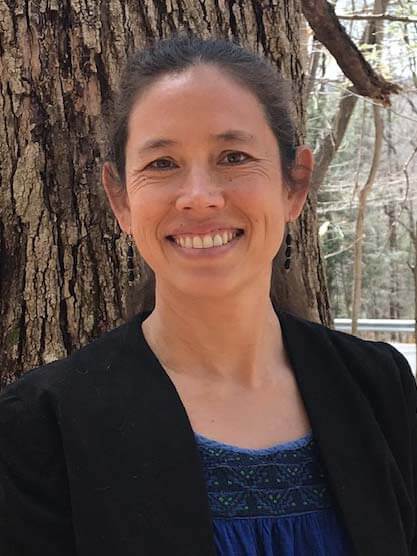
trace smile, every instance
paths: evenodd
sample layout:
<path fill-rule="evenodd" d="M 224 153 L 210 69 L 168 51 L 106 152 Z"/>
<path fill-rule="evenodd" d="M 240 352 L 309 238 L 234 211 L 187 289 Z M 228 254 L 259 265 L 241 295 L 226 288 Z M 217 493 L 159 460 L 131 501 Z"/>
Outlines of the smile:
<path fill-rule="evenodd" d="M 232 229 L 230 230 L 220 230 L 211 234 L 191 235 L 188 234 L 172 236 L 168 236 L 168 239 L 180 247 L 186 249 L 207 249 L 225 246 L 237 237 L 243 235 L 243 230 L 237 229 Z"/>

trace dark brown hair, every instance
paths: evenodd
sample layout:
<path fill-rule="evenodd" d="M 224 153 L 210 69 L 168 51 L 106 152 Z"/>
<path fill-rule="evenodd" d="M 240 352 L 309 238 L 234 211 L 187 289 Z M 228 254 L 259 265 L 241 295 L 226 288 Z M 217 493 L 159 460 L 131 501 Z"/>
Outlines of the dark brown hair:
<path fill-rule="evenodd" d="M 288 187 L 296 186 L 291 177 L 291 170 L 294 166 L 296 147 L 296 133 L 293 118 L 293 106 L 289 82 L 282 78 L 268 61 L 245 49 L 235 42 L 219 38 L 213 39 L 204 39 L 191 34 L 187 35 L 181 34 L 170 38 L 157 40 L 130 56 L 121 77 L 118 90 L 111 113 L 108 159 L 112 162 L 122 187 L 125 187 L 125 149 L 128 137 L 128 123 L 130 114 L 135 103 L 150 86 L 163 76 L 181 73 L 196 65 L 205 64 L 214 65 L 256 96 L 263 109 L 267 121 L 277 140 L 283 176 Z M 153 307 L 154 301 L 154 274 L 145 262 L 141 260 L 141 270 L 140 291 L 134 288 L 134 296 L 141 301 L 141 310 Z"/>

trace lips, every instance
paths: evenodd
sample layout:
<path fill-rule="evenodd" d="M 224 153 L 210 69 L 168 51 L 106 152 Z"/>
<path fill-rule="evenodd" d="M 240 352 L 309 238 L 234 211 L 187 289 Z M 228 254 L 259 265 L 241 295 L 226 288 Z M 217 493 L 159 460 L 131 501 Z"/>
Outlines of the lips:
<path fill-rule="evenodd" d="M 174 236 L 167 236 L 167 240 L 174 246 L 174 248 L 185 255 L 193 257 L 205 254 L 209 256 L 219 255 L 227 251 L 235 245 L 244 234 L 244 230 L 235 228 L 231 229 L 225 230 L 211 233 L 213 234 L 195 235 L 182 234 Z"/>

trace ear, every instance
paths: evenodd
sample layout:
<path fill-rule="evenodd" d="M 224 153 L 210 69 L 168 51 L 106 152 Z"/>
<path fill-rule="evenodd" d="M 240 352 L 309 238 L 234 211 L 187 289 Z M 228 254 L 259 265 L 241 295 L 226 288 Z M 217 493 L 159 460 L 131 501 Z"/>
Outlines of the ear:
<path fill-rule="evenodd" d="M 314 165 L 313 155 L 310 147 L 306 145 L 297 147 L 295 160 L 293 168 L 291 171 L 291 178 L 293 183 L 290 187 L 288 197 L 289 202 L 288 204 L 287 221 L 292 221 L 297 219 L 303 208 L 309 192 L 311 178 Z"/>
<path fill-rule="evenodd" d="M 131 232 L 131 218 L 130 207 L 126 190 L 119 178 L 111 162 L 104 162 L 102 169 L 102 183 L 111 207 L 114 214 L 123 232 L 130 234 Z"/>

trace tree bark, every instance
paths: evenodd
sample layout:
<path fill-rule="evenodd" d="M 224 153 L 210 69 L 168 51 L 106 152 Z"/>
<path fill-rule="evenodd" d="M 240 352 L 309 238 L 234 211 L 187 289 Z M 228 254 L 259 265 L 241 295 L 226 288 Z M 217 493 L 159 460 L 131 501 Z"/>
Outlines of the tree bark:
<path fill-rule="evenodd" d="M 0 344 L 0 386 L 10 382 L 26 369 L 60 358 L 124 321 L 127 312 L 126 243 L 108 207 L 100 182 L 101 165 L 107 153 L 105 116 L 111 108 L 111 99 L 128 53 L 144 45 L 147 38 L 169 36 L 173 30 L 191 30 L 205 37 L 219 36 L 237 39 L 245 46 L 267 56 L 282 74 L 292 80 L 299 140 L 304 138 L 304 76 L 300 51 L 301 8 L 297 0 L 273 3 L 212 0 L 197 3 L 190 0 L 111 0 L 61 0 L 0 0 L 0 162 Z M 298 225 L 293 230 L 298 256 L 293 257 L 292 269 L 274 288 L 274 294 L 281 304 L 310 319 L 331 323 L 327 292 L 316 231 L 315 198 L 312 194 Z"/>

